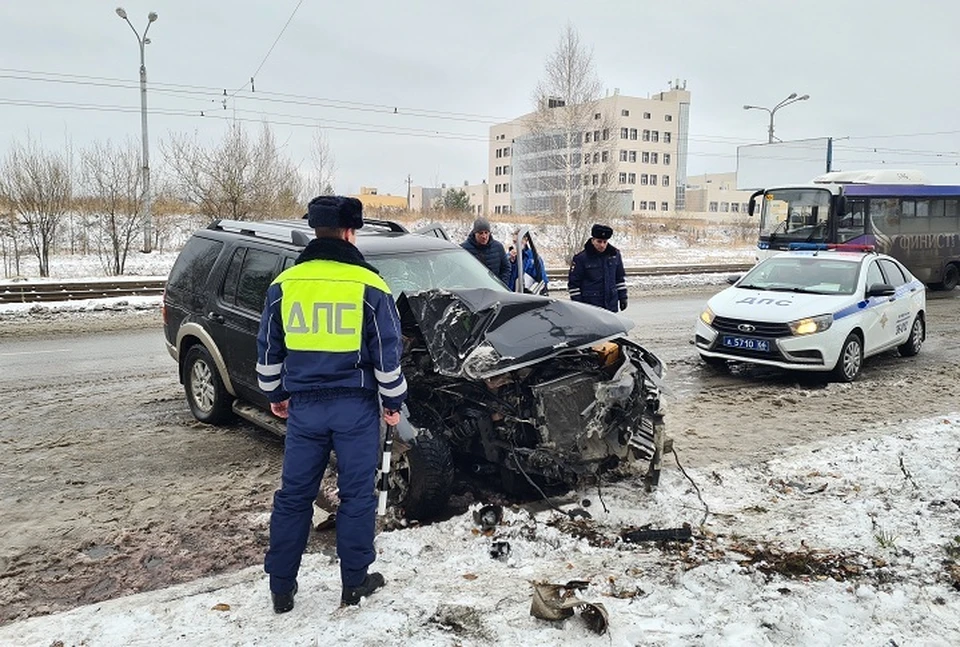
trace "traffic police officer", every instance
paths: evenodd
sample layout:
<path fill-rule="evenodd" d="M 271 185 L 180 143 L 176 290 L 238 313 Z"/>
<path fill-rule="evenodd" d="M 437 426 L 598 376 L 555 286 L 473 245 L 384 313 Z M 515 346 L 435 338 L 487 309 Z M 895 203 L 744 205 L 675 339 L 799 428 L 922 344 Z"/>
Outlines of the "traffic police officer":
<path fill-rule="evenodd" d="M 584 250 L 575 255 L 572 261 L 568 276 L 568 289 L 571 300 L 586 303 L 615 312 L 625 310 L 627 306 L 627 293 L 624 268 L 620 251 L 608 242 L 613 233 L 612 227 L 595 223 L 591 230 L 591 238 L 585 243 Z"/>
<path fill-rule="evenodd" d="M 396 304 L 385 282 L 355 247 L 356 230 L 363 226 L 362 203 L 353 197 L 321 196 L 310 201 L 306 218 L 316 234 L 292 267 L 281 273 L 269 287 L 259 330 L 257 374 L 259 387 L 268 397 L 274 414 L 287 420 L 281 488 L 275 493 L 270 525 L 270 545 L 265 560 L 275 613 L 284 613 L 293 609 L 299 568 L 310 530 L 312 507 L 332 449 L 337 453 L 339 504 L 336 522 L 343 604 L 355 604 L 384 584 L 383 576 L 367 569 L 375 560 L 374 540 L 376 507 L 375 480 L 380 445 L 378 392 L 386 424 L 396 424 L 407 389 L 400 365 L 402 350 L 401 328 Z"/>

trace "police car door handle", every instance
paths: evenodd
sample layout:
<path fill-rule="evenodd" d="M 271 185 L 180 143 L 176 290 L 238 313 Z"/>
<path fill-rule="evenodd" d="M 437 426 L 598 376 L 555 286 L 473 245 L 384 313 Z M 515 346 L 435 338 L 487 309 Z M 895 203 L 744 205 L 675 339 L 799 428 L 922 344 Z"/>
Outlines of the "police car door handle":
<path fill-rule="evenodd" d="M 209 319 L 217 323 L 224 323 L 224 317 L 220 314 L 213 312 L 208 313 L 208 319 Z"/>

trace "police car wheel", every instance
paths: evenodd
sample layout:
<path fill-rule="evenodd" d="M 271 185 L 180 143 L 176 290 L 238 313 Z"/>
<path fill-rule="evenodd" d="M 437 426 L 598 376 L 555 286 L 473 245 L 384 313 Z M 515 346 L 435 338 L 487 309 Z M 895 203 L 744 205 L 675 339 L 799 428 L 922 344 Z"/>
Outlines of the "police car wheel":
<path fill-rule="evenodd" d="M 920 351 L 925 337 L 925 328 L 924 321 L 919 313 L 915 318 L 912 325 L 910 335 L 907 341 L 897 348 L 901 356 L 910 357 L 917 355 Z"/>
<path fill-rule="evenodd" d="M 185 358 L 183 370 L 183 382 L 187 400 L 192 413 L 197 420 L 209 424 L 219 424 L 229 421 L 232 417 L 232 399 L 224 386 L 213 358 L 205 347 L 198 344 L 189 349 Z"/>
<path fill-rule="evenodd" d="M 837 381 L 844 382 L 853 382 L 859 375 L 862 367 L 863 359 L 863 346 L 860 338 L 856 333 L 851 333 L 846 339 L 843 344 L 841 352 L 836 365 L 833 371 L 833 376 Z"/>
<path fill-rule="evenodd" d="M 449 445 L 445 439 L 422 434 L 404 455 L 399 464 L 392 470 L 403 482 L 398 489 L 401 490 L 398 504 L 403 509 L 405 518 L 423 520 L 432 518 L 441 514 L 446 510 L 452 488 L 454 469 L 452 457 Z"/>

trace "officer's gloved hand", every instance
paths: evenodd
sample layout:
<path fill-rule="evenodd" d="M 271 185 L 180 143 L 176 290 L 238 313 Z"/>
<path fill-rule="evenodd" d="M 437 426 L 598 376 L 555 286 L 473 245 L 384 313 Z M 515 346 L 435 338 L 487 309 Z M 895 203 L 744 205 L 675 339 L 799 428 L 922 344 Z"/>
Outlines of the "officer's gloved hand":
<path fill-rule="evenodd" d="M 628 303 L 627 298 L 624 297 L 619 300 L 619 307 L 620 311 L 622 311 L 626 310 Z"/>

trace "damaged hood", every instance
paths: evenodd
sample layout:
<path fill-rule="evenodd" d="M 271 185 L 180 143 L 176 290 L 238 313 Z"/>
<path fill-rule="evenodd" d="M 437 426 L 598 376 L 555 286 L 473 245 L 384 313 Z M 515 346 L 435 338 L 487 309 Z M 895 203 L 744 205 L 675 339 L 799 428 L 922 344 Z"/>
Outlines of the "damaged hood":
<path fill-rule="evenodd" d="M 629 329 L 626 322 L 616 314 L 599 308 L 574 302 L 531 295 L 485 289 L 464 289 L 460 290 L 429 290 L 405 295 L 401 300 L 400 308 L 407 308 L 418 325 L 435 366 L 441 374 L 453 377 L 486 378 L 550 358 L 566 350 L 589 346 L 614 337 L 625 335 Z"/>

